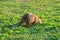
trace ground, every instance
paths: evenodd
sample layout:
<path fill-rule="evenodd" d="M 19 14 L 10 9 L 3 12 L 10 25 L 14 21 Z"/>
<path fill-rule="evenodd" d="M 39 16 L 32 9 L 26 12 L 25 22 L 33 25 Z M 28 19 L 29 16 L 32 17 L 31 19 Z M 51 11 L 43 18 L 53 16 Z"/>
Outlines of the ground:
<path fill-rule="evenodd" d="M 30 0 L 29 1 L 27 0 L 26 1 L 24 0 L 20 1 L 22 0 L 0 0 L 0 40 L 60 40 L 60 0 L 32 0 L 34 1 Z M 19 26 L 14 26 L 12 27 L 7 25 L 12 25 L 16 23 L 17 21 L 18 23 L 18 19 L 19 21 L 24 14 L 24 13 L 28 12 L 31 12 L 36 15 L 40 17 L 42 20 L 42 24 L 41 25 L 37 24 L 31 25 L 27 28 L 26 26 L 25 28 L 25 24 L 22 24 L 22 25 L 18 27 Z"/>

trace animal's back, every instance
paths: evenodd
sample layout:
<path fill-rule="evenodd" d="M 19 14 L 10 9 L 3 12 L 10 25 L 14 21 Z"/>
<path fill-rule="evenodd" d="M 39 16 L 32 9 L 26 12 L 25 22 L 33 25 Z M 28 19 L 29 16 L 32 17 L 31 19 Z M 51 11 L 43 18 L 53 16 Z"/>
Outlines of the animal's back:
<path fill-rule="evenodd" d="M 31 13 L 27 13 L 23 15 L 22 19 L 29 19 L 30 16 L 34 14 Z"/>
<path fill-rule="evenodd" d="M 22 20 L 27 23 L 30 24 L 32 21 L 33 23 L 34 18 L 34 14 L 30 13 L 27 13 L 23 15 Z"/>

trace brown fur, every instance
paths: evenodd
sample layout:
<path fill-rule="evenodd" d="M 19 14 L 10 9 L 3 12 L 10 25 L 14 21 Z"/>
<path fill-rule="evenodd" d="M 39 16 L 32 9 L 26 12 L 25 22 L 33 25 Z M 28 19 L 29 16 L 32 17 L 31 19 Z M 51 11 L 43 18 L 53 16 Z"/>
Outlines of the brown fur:
<path fill-rule="evenodd" d="M 25 14 L 24 14 L 22 18 L 20 18 L 22 19 L 18 21 L 18 25 L 23 24 L 21 23 L 26 23 L 26 27 L 27 26 L 31 24 L 38 23 L 42 23 L 41 19 L 39 19 L 39 17 L 31 13 L 27 13 Z"/>

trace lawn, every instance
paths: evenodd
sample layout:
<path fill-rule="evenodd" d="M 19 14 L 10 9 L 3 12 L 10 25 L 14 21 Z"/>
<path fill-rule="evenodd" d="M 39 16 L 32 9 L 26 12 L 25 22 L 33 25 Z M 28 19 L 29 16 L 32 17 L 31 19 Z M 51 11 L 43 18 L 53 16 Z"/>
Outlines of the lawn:
<path fill-rule="evenodd" d="M 60 40 L 60 0 L 0 0 L 0 40 Z M 42 21 L 42 24 L 41 25 L 37 24 L 31 25 L 28 27 L 25 26 L 25 24 L 23 24 L 20 26 L 12 26 L 12 27 L 8 25 L 13 25 L 18 22 L 19 19 L 20 21 L 21 17 L 27 12 L 31 12 L 36 15 L 40 17 Z"/>

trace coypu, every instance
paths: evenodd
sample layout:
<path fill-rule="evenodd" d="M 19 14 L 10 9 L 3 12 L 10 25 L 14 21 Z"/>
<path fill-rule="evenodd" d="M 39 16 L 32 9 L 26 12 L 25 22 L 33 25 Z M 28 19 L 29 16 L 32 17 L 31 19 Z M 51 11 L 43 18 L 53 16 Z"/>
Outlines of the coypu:
<path fill-rule="evenodd" d="M 20 19 L 22 20 L 20 20 L 16 23 L 19 27 L 22 23 L 26 23 L 26 25 L 27 27 L 32 24 L 37 23 L 42 23 L 41 19 L 37 16 L 31 13 L 28 13 L 24 14 L 22 18 Z"/>

